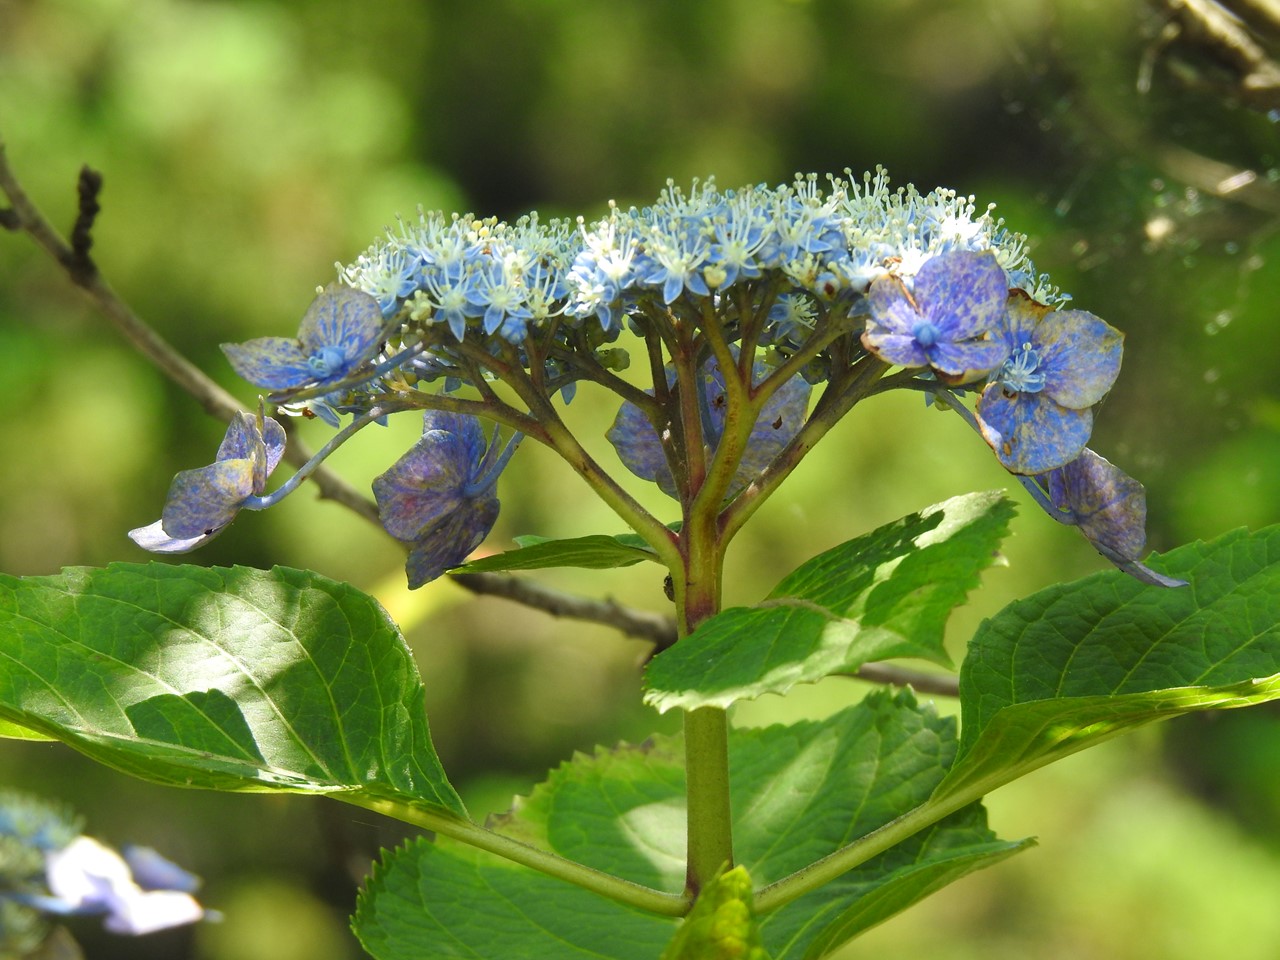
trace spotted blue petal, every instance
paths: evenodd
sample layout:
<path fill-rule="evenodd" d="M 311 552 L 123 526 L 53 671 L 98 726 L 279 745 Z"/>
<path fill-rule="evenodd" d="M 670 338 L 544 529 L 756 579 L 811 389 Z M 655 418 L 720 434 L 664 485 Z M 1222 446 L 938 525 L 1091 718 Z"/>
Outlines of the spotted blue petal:
<path fill-rule="evenodd" d="M 177 473 L 171 484 L 159 522 L 130 531 L 129 535 L 140 547 L 156 553 L 184 553 L 203 545 L 223 530 L 234 518 L 249 498 L 263 493 L 269 475 L 280 462 L 287 437 L 280 423 L 262 416 L 260 429 L 258 416 L 240 411 L 229 424 L 213 464 Z"/>
<path fill-rule="evenodd" d="M 254 492 L 254 460 L 246 459 L 221 460 L 211 465 L 181 472 L 174 477 L 162 513 L 163 530 L 178 539 L 209 535 L 230 523 L 240 509 L 240 505 Z"/>
<path fill-rule="evenodd" d="M 1009 357 L 994 375 L 978 401 L 976 413 L 984 435 L 1007 470 L 1022 474 L 1041 474 L 1063 466 L 1079 456 L 1092 430 L 1092 406 L 1103 398 L 1119 374 L 1123 334 L 1090 313 L 1076 310 L 1058 311 L 1036 302 L 1019 290 L 1009 297 Z"/>
<path fill-rule="evenodd" d="M 1042 393 L 1008 394 L 995 384 L 988 387 L 979 400 L 978 413 L 982 433 L 1004 467 L 1014 473 L 1031 475 L 1044 473 L 1061 466 L 1078 456 L 1090 437 L 1093 421 L 1092 409 L 1075 410 L 1063 407 Z"/>
<path fill-rule="evenodd" d="M 662 444 L 656 431 L 637 405 L 624 401 L 605 437 L 613 446 L 623 464 L 634 474 L 642 479 L 656 483 L 663 492 L 673 498 L 677 497 L 675 485 Z"/>
<path fill-rule="evenodd" d="M 1140 483 L 1088 448 L 1077 458 L 1063 467 L 1049 473 L 1045 478 L 1052 503 L 1072 516 L 1083 534 L 1092 542 L 1126 559 L 1135 559 L 1142 554 L 1146 538 L 1145 530 L 1146 516 L 1145 491 Z"/>
<path fill-rule="evenodd" d="M 866 349 L 889 363 L 906 367 L 932 367 L 942 380 L 955 385 L 974 381 L 999 366 L 1009 353 L 1005 338 L 1005 308 L 1008 292 L 1007 279 L 994 254 L 956 251 L 933 257 L 920 266 L 911 291 L 898 276 L 882 276 L 872 282 L 867 297 L 870 315 L 861 340 Z"/>
<path fill-rule="evenodd" d="M 460 508 L 442 517 L 421 531 L 409 555 L 406 565 L 409 588 L 415 589 L 437 578 L 449 569 L 459 566 L 483 541 L 495 524 L 500 506 L 498 499 L 492 496 L 484 496 L 466 500 Z"/>
<path fill-rule="evenodd" d="M 1050 311 L 1038 327 L 1034 342 L 1041 356 L 1045 382 L 1044 392 L 1062 406 L 1077 409 L 1091 406 L 1101 401 L 1116 381 L 1120 369 L 1123 347 L 1123 334 L 1093 314 L 1080 310 Z"/>
<path fill-rule="evenodd" d="M 460 507 L 464 499 L 464 490 L 481 463 L 487 445 L 478 418 L 440 411 L 426 411 L 423 435 L 407 453 L 374 481 L 373 488 L 383 526 L 393 536 L 402 540 L 415 540 L 424 528 Z"/>
<path fill-rule="evenodd" d="M 267 477 L 275 470 L 283 455 L 287 441 L 287 436 L 282 426 L 271 417 L 263 417 L 260 431 L 257 416 L 240 411 L 231 421 L 217 452 L 216 461 L 239 459 L 254 459 L 253 494 L 261 494 L 264 490 Z"/>

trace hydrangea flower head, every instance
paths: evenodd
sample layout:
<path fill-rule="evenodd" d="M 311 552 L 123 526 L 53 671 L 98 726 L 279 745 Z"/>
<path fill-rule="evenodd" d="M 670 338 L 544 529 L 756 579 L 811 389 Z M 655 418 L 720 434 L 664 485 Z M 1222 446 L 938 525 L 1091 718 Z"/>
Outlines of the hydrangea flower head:
<path fill-rule="evenodd" d="M 1082 310 L 1055 310 L 1036 302 L 1020 290 L 1012 293 L 1009 300 L 1008 357 L 979 398 L 976 412 L 984 435 L 1002 464 L 1011 472 L 1030 475 L 1045 473 L 1073 461 L 1085 447 L 1092 429 L 1092 407 L 1106 395 L 1117 377 L 1121 362 L 1123 334 L 1099 318 Z"/>
<path fill-rule="evenodd" d="M 1006 276 L 993 253 L 956 250 L 931 257 L 920 267 L 911 290 L 897 275 L 882 276 L 871 283 L 867 298 L 870 314 L 862 339 L 863 346 L 886 362 L 905 367 L 931 367 L 942 381 L 955 385 L 977 380 L 1002 364 L 1009 353 L 1003 332 L 1008 289 Z"/>
<path fill-rule="evenodd" d="M 200 547 L 225 529 L 250 498 L 262 494 L 268 477 L 278 464 L 283 454 L 286 438 L 283 428 L 274 419 L 239 412 L 229 426 L 213 464 L 178 473 L 171 484 L 160 520 L 148 526 L 131 530 L 129 535 L 140 547 L 155 553 L 185 553 Z"/>
<path fill-rule="evenodd" d="M 1086 447 L 1076 459 L 1042 477 L 1053 506 L 1068 516 L 1095 549 L 1119 568 L 1145 583 L 1167 587 L 1184 585 L 1185 581 L 1175 580 L 1152 570 L 1137 560 L 1145 546 L 1146 505 L 1144 488 L 1140 483 Z"/>
<path fill-rule="evenodd" d="M 477 417 L 442 411 L 426 411 L 422 437 L 391 468 L 374 480 L 373 488 L 383 526 L 393 537 L 413 544 L 406 566 L 410 588 L 418 588 L 459 564 L 484 540 L 496 521 L 500 504 L 493 491 L 498 477 L 518 442 L 518 434 L 502 449 L 497 431 L 488 443 Z"/>
<path fill-rule="evenodd" d="M 378 300 L 366 292 L 333 282 L 319 294 L 309 307 L 300 325 L 297 338 L 264 337 L 237 344 L 223 344 L 222 349 L 237 373 L 251 384 L 273 391 L 338 382 L 377 351 L 383 328 L 383 313 Z M 401 285 L 396 289 L 412 289 Z"/>
<path fill-rule="evenodd" d="M 798 374 L 779 388 L 766 403 L 752 430 L 751 438 L 736 470 L 729 497 L 745 487 L 768 466 L 804 425 L 811 388 Z M 662 491 L 672 497 L 678 497 L 678 492 L 659 436 L 639 408 L 628 402 L 624 402 L 606 436 L 627 468 L 643 479 L 656 482 Z M 701 377 L 703 390 L 700 405 L 702 412 L 704 439 L 711 452 L 718 446 L 724 427 L 726 387 L 723 374 L 714 358 L 706 364 Z M 768 366 L 757 360 L 753 373 L 758 382 L 767 372 Z"/>

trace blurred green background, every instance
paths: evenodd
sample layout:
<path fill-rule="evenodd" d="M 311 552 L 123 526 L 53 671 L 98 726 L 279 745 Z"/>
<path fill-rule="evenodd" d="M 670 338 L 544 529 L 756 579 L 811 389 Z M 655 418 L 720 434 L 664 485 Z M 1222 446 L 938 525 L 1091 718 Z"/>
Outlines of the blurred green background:
<path fill-rule="evenodd" d="M 382 0 L 378 3 L 179 0 L 0 0 L 0 136 L 28 190 L 63 230 L 73 221 L 76 171 L 86 162 L 106 175 L 94 256 L 112 285 L 146 319 L 250 406 L 254 392 L 231 375 L 219 342 L 293 331 L 316 287 L 416 205 L 502 216 L 599 214 L 607 201 L 649 203 L 665 181 L 714 175 L 723 186 L 886 165 L 897 182 L 971 192 L 1032 237 L 1035 260 L 1084 307 L 1127 333 L 1126 364 L 1090 445 L 1147 484 L 1153 549 L 1280 519 L 1280 235 L 1280 115 L 1244 95 L 1239 75 L 1152 0 L 486 0 Z M 1280 930 L 1280 714 L 1264 708 L 1152 729 L 1063 762 L 991 797 L 992 824 L 1005 836 L 1039 835 L 1041 847 L 954 887 L 846 949 L 846 958 L 922 953 L 939 960 L 1023 958 L 1274 958 Z M 573 752 L 674 727 L 637 703 L 642 644 L 470 595 L 447 581 L 408 594 L 395 543 L 304 491 L 271 513 L 247 515 L 195 561 L 308 566 L 373 591 L 405 626 L 427 683 L 435 744 L 474 813 L 499 810 Z M 208 462 L 224 430 L 127 347 L 25 237 L 0 235 L 0 380 L 11 407 L 0 421 L 0 570 L 19 575 L 146 557 L 123 534 L 155 519 L 174 472 Z M 344 923 L 369 858 L 404 832 L 338 803 L 162 790 L 94 766 L 60 745 L 1 742 L 0 783 L 71 800 L 104 839 L 148 843 L 207 876 L 206 898 L 226 920 L 132 942 L 75 925 L 89 958 L 197 957 L 206 960 L 333 960 L 361 955 Z M 833 433 L 737 542 L 730 564 L 728 602 L 751 602 L 810 553 L 928 504 L 973 489 L 1011 486 L 987 449 L 956 420 L 892 395 L 867 402 Z M 956 654 L 979 621 L 1015 597 L 1104 565 L 1078 536 L 1044 518 L 1014 485 L 1022 509 L 1002 567 L 952 625 Z M 490 547 L 525 532 L 564 537 L 619 529 L 551 455 L 526 444 L 501 488 L 504 509 Z M 756 724 L 832 711 L 862 696 L 860 684 L 836 680 L 739 708 L 738 722 Z M 361 488 L 398 457 L 419 429 L 408 422 L 361 436 L 335 462 Z M 551 584 L 661 609 L 661 581 L 630 570 L 546 575 Z M 588 398 L 567 414 L 586 436 L 600 437 L 613 412 Z"/>

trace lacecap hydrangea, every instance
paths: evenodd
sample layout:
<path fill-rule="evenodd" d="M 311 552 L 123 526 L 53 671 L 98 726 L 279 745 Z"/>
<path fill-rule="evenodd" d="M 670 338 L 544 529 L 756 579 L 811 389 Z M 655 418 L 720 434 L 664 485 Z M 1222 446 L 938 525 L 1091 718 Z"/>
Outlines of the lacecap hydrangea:
<path fill-rule="evenodd" d="M 177 484 L 160 522 L 134 534 L 150 550 L 207 539 L 241 507 L 260 509 L 281 499 L 342 441 L 393 412 L 428 411 L 422 438 L 373 485 L 388 532 L 410 545 L 409 577 L 416 586 L 461 563 L 490 531 L 497 517 L 496 481 L 521 436 L 553 448 L 632 524 L 640 508 L 565 425 L 558 411 L 584 382 L 614 393 L 619 413 L 607 436 L 627 469 L 677 500 L 684 519 L 712 504 L 730 533 L 769 495 L 834 423 L 865 397 L 891 389 L 914 389 L 959 412 L 1055 519 L 1097 531 L 1102 490 L 1124 490 L 1126 509 L 1107 512 L 1105 555 L 1140 578 L 1162 581 L 1139 562 L 1142 488 L 1114 468 L 1072 467 L 1086 452 L 1094 411 L 1119 374 L 1123 335 L 1098 317 L 1076 308 L 1029 261 L 1024 237 L 955 191 L 894 188 L 882 170 L 857 178 L 799 176 L 790 184 L 722 190 L 711 179 L 683 189 L 670 182 L 651 206 L 610 206 L 600 219 L 545 220 L 532 213 L 513 222 L 428 211 L 397 225 L 320 292 L 294 338 L 271 336 L 223 346 L 232 364 L 284 414 L 351 420 L 313 461 L 272 495 L 259 489 L 261 453 L 252 453 L 252 468 L 217 464 Z M 197 497 L 189 488 L 200 477 L 235 489 Z M 272 442 L 261 414 L 244 443 Z M 474 417 L 498 424 L 487 440 Z"/>

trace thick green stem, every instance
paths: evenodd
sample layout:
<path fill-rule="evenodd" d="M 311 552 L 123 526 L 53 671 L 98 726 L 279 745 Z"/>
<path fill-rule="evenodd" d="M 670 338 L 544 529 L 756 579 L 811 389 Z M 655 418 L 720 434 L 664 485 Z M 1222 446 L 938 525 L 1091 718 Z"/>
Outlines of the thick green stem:
<path fill-rule="evenodd" d="M 724 867 L 733 865 L 732 827 L 729 788 L 727 743 L 728 724 L 726 711 L 717 708 L 703 707 L 686 713 L 684 726 L 687 782 L 688 849 L 686 895 L 694 896 Z"/>
<path fill-rule="evenodd" d="M 685 741 L 687 792 L 687 833 L 688 849 L 686 895 L 695 896 L 724 867 L 733 865 L 732 823 L 729 793 L 728 722 L 725 710 L 714 708 L 701 708 L 685 713 Z M 723 550 L 714 513 L 710 508 L 687 513 L 681 533 L 681 545 L 685 561 L 684 576 L 675 578 L 678 632 L 681 637 L 689 635 L 700 623 L 720 610 Z"/>

